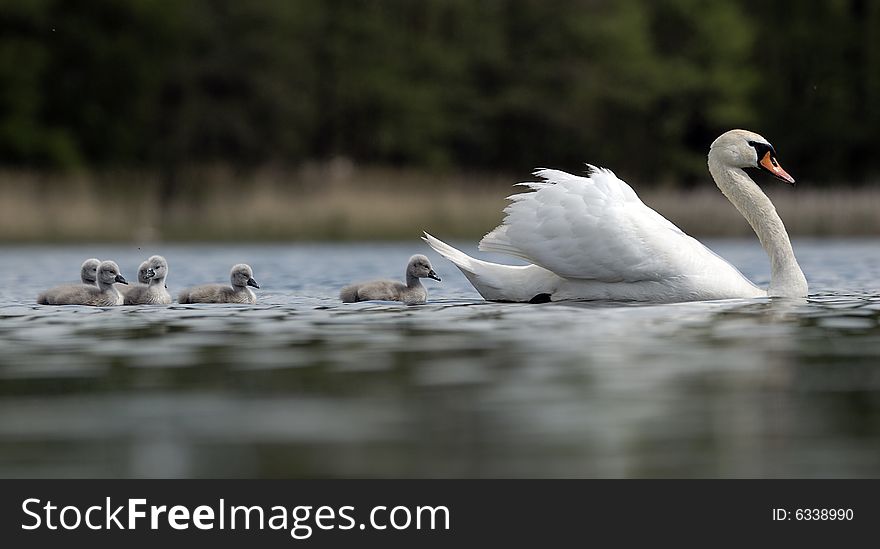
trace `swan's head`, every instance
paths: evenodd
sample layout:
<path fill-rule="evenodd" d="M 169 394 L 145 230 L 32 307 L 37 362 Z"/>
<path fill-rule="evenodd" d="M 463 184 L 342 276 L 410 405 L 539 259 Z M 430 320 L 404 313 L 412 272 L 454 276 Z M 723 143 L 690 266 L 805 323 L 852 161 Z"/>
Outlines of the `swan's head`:
<path fill-rule="evenodd" d="M 735 168 L 757 168 L 767 172 L 781 180 L 793 185 L 796 181 L 781 166 L 776 157 L 776 152 L 773 146 L 763 137 L 756 133 L 745 130 L 735 129 L 726 132 L 717 138 L 710 147 L 710 157 L 714 157 L 724 164 Z"/>
<path fill-rule="evenodd" d="M 147 265 L 146 274 L 151 283 L 161 283 L 167 277 L 168 271 L 168 264 L 164 257 L 157 255 L 153 255 L 144 263 Z"/>
<path fill-rule="evenodd" d="M 260 289 L 260 287 L 253 277 L 253 272 L 250 266 L 246 264 L 238 264 L 233 266 L 230 274 L 231 280 L 231 285 L 234 287 L 242 287 L 249 286 Z"/>
<path fill-rule="evenodd" d="M 138 273 L 137 278 L 139 283 L 144 284 L 148 284 L 150 277 L 148 274 L 149 264 L 149 260 L 145 260 L 145 261 L 141 263 L 138 269 Z"/>
<path fill-rule="evenodd" d="M 433 269 L 429 259 L 423 255 L 419 254 L 411 257 L 407 266 L 407 275 L 419 278 L 430 278 L 438 281 L 442 280 L 440 278 Z"/>
<path fill-rule="evenodd" d="M 118 265 L 112 261 L 102 261 L 97 270 L 97 281 L 99 285 L 104 285 L 108 286 L 115 283 L 128 284 L 125 278 L 121 274 Z"/>
<path fill-rule="evenodd" d="M 100 264 L 100 260 L 95 258 L 85 260 L 81 267 L 81 280 L 83 284 L 90 285 L 95 285 L 97 278 L 97 269 Z"/>

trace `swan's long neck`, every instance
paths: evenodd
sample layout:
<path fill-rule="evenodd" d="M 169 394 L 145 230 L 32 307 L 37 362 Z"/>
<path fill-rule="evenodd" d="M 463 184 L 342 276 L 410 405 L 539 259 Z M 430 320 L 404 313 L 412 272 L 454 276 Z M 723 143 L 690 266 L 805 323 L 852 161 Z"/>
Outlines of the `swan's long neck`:
<path fill-rule="evenodd" d="M 745 218 L 757 235 L 771 262 L 771 280 L 768 292 L 770 296 L 804 297 L 808 291 L 806 279 L 796 260 L 789 237 L 781 219 L 771 201 L 753 180 L 740 168 L 727 165 L 709 153 L 709 170 L 716 184 L 722 192 Z"/>
<path fill-rule="evenodd" d="M 406 275 L 406 283 L 407 287 L 412 288 L 421 287 L 422 284 L 419 278 L 407 272 Z"/>

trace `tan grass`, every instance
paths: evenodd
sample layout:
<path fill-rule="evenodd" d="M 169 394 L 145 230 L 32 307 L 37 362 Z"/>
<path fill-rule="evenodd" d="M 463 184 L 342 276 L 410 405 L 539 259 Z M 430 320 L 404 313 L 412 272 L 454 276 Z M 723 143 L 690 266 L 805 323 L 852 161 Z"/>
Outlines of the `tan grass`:
<path fill-rule="evenodd" d="M 515 178 L 469 174 L 435 174 L 375 168 L 359 169 L 340 163 L 321 166 L 308 166 L 296 171 L 265 170 L 243 176 L 223 168 L 187 170 L 180 175 L 172 197 L 162 205 L 162 180 L 156 175 L 124 172 L 66 176 L 19 172 L 0 173 L 0 240 L 8 242 L 55 241 L 257 240 L 364 240 L 417 238 L 425 228 L 445 238 L 477 238 L 498 224 Z M 821 236 L 880 235 L 880 189 L 827 189 L 801 184 L 796 190 L 782 186 L 769 192 L 791 234 Z M 739 214 L 712 186 L 694 191 L 666 190 L 640 191 L 644 201 L 694 236 L 747 236 L 751 231 Z"/>

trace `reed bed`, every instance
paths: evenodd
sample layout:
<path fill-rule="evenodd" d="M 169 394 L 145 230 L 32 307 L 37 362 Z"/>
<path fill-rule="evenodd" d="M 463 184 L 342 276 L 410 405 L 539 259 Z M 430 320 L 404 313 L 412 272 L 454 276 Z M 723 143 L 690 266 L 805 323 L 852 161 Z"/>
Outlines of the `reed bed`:
<path fill-rule="evenodd" d="M 499 223 L 506 196 L 516 191 L 510 184 L 524 178 L 476 174 L 431 174 L 397 169 L 357 168 L 342 162 L 291 170 L 266 169 L 242 175 L 226 168 L 205 168 L 182 170 L 172 183 L 155 174 L 127 172 L 67 175 L 14 172 L 0 173 L 0 242 L 116 241 L 121 242 L 186 241 L 246 241 L 387 240 L 417 238 L 425 228 L 442 237 L 475 239 Z M 767 190 L 793 236 L 857 236 L 880 235 L 880 190 L 877 186 L 854 188 L 801 183 L 796 189 L 770 183 Z M 743 219 L 708 181 L 706 187 L 691 191 L 636 188 L 643 200 L 693 236 L 729 237 L 750 235 L 750 229 Z"/>

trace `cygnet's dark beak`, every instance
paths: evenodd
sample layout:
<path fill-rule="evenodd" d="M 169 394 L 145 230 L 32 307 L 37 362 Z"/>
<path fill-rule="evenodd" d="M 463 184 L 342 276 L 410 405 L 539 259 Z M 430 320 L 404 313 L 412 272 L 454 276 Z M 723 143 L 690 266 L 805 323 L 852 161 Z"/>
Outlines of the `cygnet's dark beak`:
<path fill-rule="evenodd" d="M 247 285 L 255 288 L 259 289 L 260 287 L 254 278 L 253 279 L 252 277 L 247 280 Z"/>
<path fill-rule="evenodd" d="M 146 271 L 146 277 L 149 279 L 154 277 L 155 275 L 155 270 L 151 268 L 148 268 Z"/>
<path fill-rule="evenodd" d="M 117 274 L 115 278 L 115 282 L 128 285 L 128 283 L 124 277 L 120 274 Z"/>
<path fill-rule="evenodd" d="M 437 281 L 441 281 L 441 279 L 432 268 L 427 275 L 428 277 Z"/>

